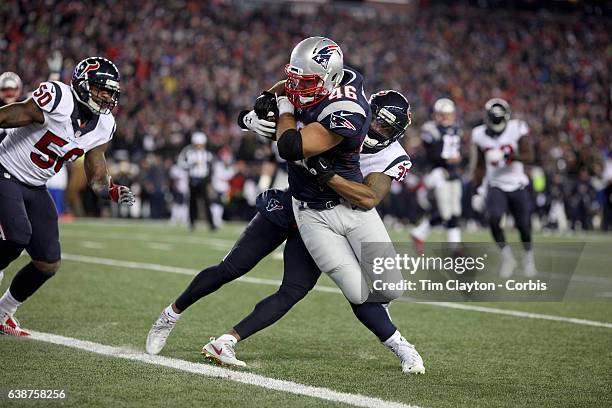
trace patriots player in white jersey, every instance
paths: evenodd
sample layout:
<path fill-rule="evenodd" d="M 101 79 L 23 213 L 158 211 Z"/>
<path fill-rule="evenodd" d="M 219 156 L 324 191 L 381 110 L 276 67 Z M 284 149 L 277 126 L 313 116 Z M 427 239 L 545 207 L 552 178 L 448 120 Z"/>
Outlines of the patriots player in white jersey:
<path fill-rule="evenodd" d="M 273 251 L 286 240 L 284 251 L 284 274 L 282 284 L 277 292 L 259 302 L 250 314 L 225 334 L 205 345 L 203 353 L 221 363 L 240 366 L 246 365 L 235 357 L 236 343 L 271 325 L 283 316 L 313 288 L 321 272 L 308 252 L 297 230 L 292 207 L 291 196 L 288 191 L 268 190 L 257 198 L 258 212 L 229 253 L 219 264 L 205 269 L 197 275 L 181 295 L 164 310 L 149 332 L 146 344 L 147 353 L 156 354 L 162 350 L 171 331 L 184 310 L 200 299 L 215 291 L 223 285 L 249 272 L 261 260 Z M 370 98 L 373 118 L 366 141 L 367 152 L 361 151 L 360 162 L 365 184 L 349 181 L 334 173 L 333 169 L 321 158 L 312 161 L 310 169 L 321 182 L 327 183 L 356 205 L 369 210 L 377 205 L 388 192 L 393 179 L 402 181 L 411 165 L 410 159 L 398 141 L 410 123 L 410 107 L 405 98 L 397 91 L 381 91 Z M 359 304 L 350 303 L 353 313 L 382 343 L 393 351 L 400 359 L 403 371 L 407 373 L 420 373 L 424 371 L 423 362 L 413 345 L 406 341 L 391 321 L 384 304 L 374 302 Z M 275 124 L 266 119 L 268 106 L 258 115 L 251 114 L 251 127 L 258 128 L 261 124 L 273 132 Z M 263 94 L 254 105 L 256 112 L 260 103 L 271 96 Z M 244 126 L 244 117 L 249 113 L 243 112 L 239 118 L 239 125 Z"/>
<path fill-rule="evenodd" d="M 532 211 L 532 199 L 528 188 L 529 180 L 525 172 L 524 163 L 532 162 L 534 158 L 533 147 L 528 138 L 529 129 L 527 123 L 518 119 L 510 119 L 511 113 L 509 104 L 501 98 L 493 98 L 485 104 L 485 124 L 475 127 L 472 131 L 474 174 L 474 184 L 477 188 L 477 192 L 472 199 L 472 204 L 475 210 L 481 210 L 486 206 L 486 215 L 494 239 L 502 251 L 502 263 L 500 274 L 501 278 L 509 278 L 513 273 L 517 264 L 510 247 L 506 245 L 505 235 L 501 227 L 501 218 L 508 210 L 512 215 L 525 251 L 523 259 L 523 271 L 528 278 L 537 275 L 532 247 L 531 217 Z"/>
<path fill-rule="evenodd" d="M 421 128 L 421 139 L 426 151 L 427 161 L 430 170 L 424 181 L 427 188 L 433 191 L 437 214 L 434 221 L 441 222 L 447 231 L 447 240 L 451 249 L 458 250 L 458 244 L 461 240 L 461 233 L 458 223 L 461 211 L 462 186 L 459 169 L 462 160 L 460 150 L 463 131 L 457 123 L 455 103 L 451 99 L 441 98 L 434 103 L 433 110 L 434 120 L 427 121 Z M 426 218 L 410 233 L 418 253 L 422 253 L 424 249 L 424 243 L 429 235 L 434 219 Z"/>
<path fill-rule="evenodd" d="M 133 195 L 127 187 L 112 184 L 108 174 L 104 153 L 115 131 L 115 121 L 111 111 L 117 105 L 120 91 L 120 78 L 118 69 L 111 61 L 98 57 L 91 57 L 80 62 L 75 69 L 70 86 L 57 81 L 43 82 L 28 100 L 0 107 L 0 128 L 9 128 L 6 138 L 0 143 L 0 271 L 17 258 L 25 248 L 32 260 L 16 273 L 9 288 L 0 299 L 0 334 L 27 336 L 28 332 L 20 328 L 13 316 L 19 306 L 58 271 L 61 257 L 57 212 L 45 185 L 48 179 L 60 171 L 63 165 L 85 155 L 85 169 L 89 185 L 99 197 L 128 205 L 133 204 Z"/>

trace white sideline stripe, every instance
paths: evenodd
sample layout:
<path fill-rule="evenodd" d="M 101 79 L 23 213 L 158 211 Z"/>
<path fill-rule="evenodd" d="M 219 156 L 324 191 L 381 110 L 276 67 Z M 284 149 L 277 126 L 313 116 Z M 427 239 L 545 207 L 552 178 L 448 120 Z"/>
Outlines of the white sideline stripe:
<path fill-rule="evenodd" d="M 550 315 L 505 309 L 468 305 L 458 303 L 440 302 L 429 302 L 425 304 L 461 310 L 476 311 L 518 317 L 563 322 L 596 327 L 612 329 L 612 323 L 603 322 L 581 319 Z"/>
<path fill-rule="evenodd" d="M 123 347 L 118 347 L 42 332 L 30 331 L 32 339 L 112 357 L 161 366 L 204 376 L 223 379 L 278 391 L 336 402 L 344 403 L 359 407 L 408 408 L 418 408 L 417 406 L 384 400 L 357 394 L 344 393 L 325 388 L 306 385 L 286 380 L 275 379 L 252 373 L 231 370 L 226 368 L 206 364 L 196 363 L 168 357 L 149 355 L 143 352 Z"/>
<path fill-rule="evenodd" d="M 544 314 L 535 313 L 513 310 L 446 302 L 417 302 L 420 304 L 463 310 L 503 315 L 516 317 L 536 319 L 562 322 L 595 327 L 599 327 L 612 329 L 612 323 Z M 200 271 L 193 269 L 146 263 L 118 260 L 71 254 L 62 254 L 62 259 L 71 261 L 137 269 L 152 270 L 161 272 L 194 275 Z M 280 286 L 281 281 L 273 279 L 257 278 L 244 276 L 236 280 L 241 282 L 274 286 Z M 341 294 L 342 292 L 337 288 L 318 285 L 312 289 L 320 292 Z"/>

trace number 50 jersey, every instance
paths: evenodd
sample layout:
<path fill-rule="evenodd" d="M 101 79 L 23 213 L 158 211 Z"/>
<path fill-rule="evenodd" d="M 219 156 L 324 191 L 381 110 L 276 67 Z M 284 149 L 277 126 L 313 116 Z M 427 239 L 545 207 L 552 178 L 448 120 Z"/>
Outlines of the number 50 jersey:
<path fill-rule="evenodd" d="M 47 180 L 60 171 L 64 163 L 76 160 L 90 150 L 111 140 L 116 126 L 113 114 L 93 115 L 85 127 L 81 127 L 78 118 L 78 103 L 73 96 L 69 86 L 60 82 L 54 81 L 42 83 L 32 96 L 33 100 L 43 111 L 45 120 L 43 124 L 36 123 L 8 130 L 6 138 L 0 143 L 0 164 L 16 179 L 30 186 L 41 186 L 46 184 Z"/>

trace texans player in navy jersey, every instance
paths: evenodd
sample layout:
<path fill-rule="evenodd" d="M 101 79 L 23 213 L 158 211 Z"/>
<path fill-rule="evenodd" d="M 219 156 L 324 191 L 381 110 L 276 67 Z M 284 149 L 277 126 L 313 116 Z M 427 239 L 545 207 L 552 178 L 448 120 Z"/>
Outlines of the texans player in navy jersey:
<path fill-rule="evenodd" d="M 461 240 L 461 233 L 458 223 L 461 212 L 462 184 L 460 178 L 459 168 L 462 160 L 460 149 L 463 132 L 456 120 L 456 110 L 454 102 L 447 98 L 440 98 L 434 103 L 433 110 L 434 119 L 427 122 L 421 127 L 421 140 L 426 151 L 427 162 L 430 167 L 429 172 L 425 179 L 425 184 L 427 188 L 433 191 L 437 217 L 426 218 L 410 233 L 418 253 L 422 253 L 424 249 L 424 244 L 430 232 L 431 225 L 440 221 L 447 230 L 447 240 L 452 250 L 456 250 L 458 244 Z"/>
<path fill-rule="evenodd" d="M 234 349 L 237 342 L 243 340 L 274 323 L 284 315 L 313 288 L 321 272 L 308 252 L 296 227 L 292 207 L 291 196 L 288 191 L 268 190 L 257 198 L 257 213 L 226 257 L 217 265 L 205 269 L 197 275 L 183 293 L 163 311 L 147 336 L 146 349 L 148 353 L 157 354 L 162 350 L 171 331 L 184 310 L 201 298 L 215 291 L 223 285 L 247 273 L 262 259 L 273 251 L 285 240 L 283 282 L 277 292 L 259 302 L 250 314 L 225 334 L 204 345 L 203 353 L 224 364 L 242 366 L 246 364 L 236 358 Z M 320 184 L 327 184 L 355 205 L 368 209 L 374 208 L 388 193 L 392 179 L 402 181 L 411 165 L 409 157 L 396 140 L 403 136 L 405 130 L 410 123 L 410 106 L 404 97 L 396 91 L 381 91 L 371 98 L 372 113 L 376 119 L 372 121 L 368 136 L 369 152 L 361 155 L 361 163 L 365 177 L 364 184 L 349 181 L 334 173 L 332 167 L 321 156 L 309 160 L 309 168 Z M 423 362 L 413 346 L 404 338 L 393 324 L 384 305 L 376 302 L 368 302 L 361 304 L 350 304 L 354 314 L 382 343 L 393 351 L 400 359 L 403 371 L 407 373 L 419 373 L 424 371 Z M 257 99 L 254 110 L 260 115 L 250 114 L 249 127 L 261 129 L 261 121 L 267 122 L 264 126 L 272 130 L 276 124 L 266 121 L 268 111 L 276 110 L 275 96 L 269 92 L 265 92 Z M 244 120 L 250 113 L 245 111 L 239 117 L 239 125 L 246 127 Z"/>

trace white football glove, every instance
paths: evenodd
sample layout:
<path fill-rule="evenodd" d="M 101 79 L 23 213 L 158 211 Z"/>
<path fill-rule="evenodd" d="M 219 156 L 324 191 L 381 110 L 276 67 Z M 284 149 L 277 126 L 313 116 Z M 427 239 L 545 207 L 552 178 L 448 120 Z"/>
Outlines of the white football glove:
<path fill-rule="evenodd" d="M 293 115 L 295 110 L 294 106 L 289 100 L 286 96 L 279 96 L 276 98 L 279 114 L 279 116 L 285 113 L 289 113 Z"/>
<path fill-rule="evenodd" d="M 499 167 L 505 167 L 506 163 L 505 156 L 504 152 L 500 149 L 490 149 L 485 152 L 485 159 L 488 164 Z"/>
<path fill-rule="evenodd" d="M 265 138 L 275 140 L 276 130 L 276 123 L 271 121 L 260 119 L 257 116 L 254 110 L 251 110 L 248 114 L 244 116 L 243 121 L 246 127 L 258 135 L 265 137 Z"/>
<path fill-rule="evenodd" d="M 480 185 L 477 189 L 475 193 L 471 199 L 471 203 L 472 207 L 476 212 L 481 213 L 484 211 L 486 202 L 486 189 L 485 185 Z"/>
<path fill-rule="evenodd" d="M 59 73 L 62 69 L 63 62 L 63 58 L 61 52 L 57 50 L 55 50 L 47 60 L 48 67 L 50 72 L 55 73 Z"/>

